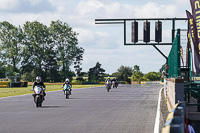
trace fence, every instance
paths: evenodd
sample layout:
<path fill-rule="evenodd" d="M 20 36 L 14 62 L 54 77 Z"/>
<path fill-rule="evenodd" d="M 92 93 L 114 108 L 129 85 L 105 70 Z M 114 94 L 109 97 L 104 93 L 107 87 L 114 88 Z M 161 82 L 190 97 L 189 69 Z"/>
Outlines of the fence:
<path fill-rule="evenodd" d="M 172 47 L 170 53 L 168 57 L 168 62 L 169 68 L 168 72 L 169 74 L 169 78 L 175 78 L 179 76 L 180 76 L 180 29 L 178 29 L 177 32 L 177 34 L 172 44 Z"/>

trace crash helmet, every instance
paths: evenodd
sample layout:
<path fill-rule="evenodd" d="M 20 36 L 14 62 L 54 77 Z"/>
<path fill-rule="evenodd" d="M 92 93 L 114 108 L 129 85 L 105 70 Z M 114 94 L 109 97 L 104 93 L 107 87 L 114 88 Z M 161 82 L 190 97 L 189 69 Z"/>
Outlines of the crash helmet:
<path fill-rule="evenodd" d="M 36 77 L 36 82 L 39 83 L 41 82 L 41 77 L 39 76 Z"/>
<path fill-rule="evenodd" d="M 64 81 L 69 82 L 69 79 L 68 78 Z"/>

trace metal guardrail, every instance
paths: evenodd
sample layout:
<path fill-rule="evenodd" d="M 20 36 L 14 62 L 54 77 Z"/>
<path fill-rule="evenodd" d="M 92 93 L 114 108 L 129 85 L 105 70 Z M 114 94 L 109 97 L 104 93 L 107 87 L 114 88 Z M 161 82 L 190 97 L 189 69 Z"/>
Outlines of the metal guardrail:
<path fill-rule="evenodd" d="M 185 133 L 185 118 L 186 114 L 185 109 L 186 107 L 184 102 L 179 102 L 179 104 L 178 102 L 170 112 L 168 115 L 167 120 L 166 118 L 166 123 L 164 125 L 162 129 L 162 133 Z"/>

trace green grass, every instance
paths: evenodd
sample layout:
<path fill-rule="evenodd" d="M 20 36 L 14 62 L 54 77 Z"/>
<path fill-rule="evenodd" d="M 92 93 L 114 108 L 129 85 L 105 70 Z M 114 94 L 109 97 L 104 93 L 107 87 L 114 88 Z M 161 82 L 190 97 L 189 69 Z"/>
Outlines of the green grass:
<path fill-rule="evenodd" d="M 27 86 L 29 87 L 14 88 L 0 88 L 0 98 L 4 97 L 13 96 L 21 95 L 26 94 L 30 94 L 34 92 L 32 91 L 31 90 L 32 86 Z M 46 92 L 50 91 L 61 90 L 62 90 L 62 85 L 46 85 Z M 72 89 L 83 88 L 96 87 L 103 86 L 101 85 L 73 85 Z"/>

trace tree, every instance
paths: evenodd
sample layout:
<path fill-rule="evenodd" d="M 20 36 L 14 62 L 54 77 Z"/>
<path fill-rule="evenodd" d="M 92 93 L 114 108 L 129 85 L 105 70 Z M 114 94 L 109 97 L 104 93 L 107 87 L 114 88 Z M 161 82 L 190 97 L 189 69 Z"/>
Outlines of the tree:
<path fill-rule="evenodd" d="M 133 73 L 140 72 L 140 69 L 138 65 L 135 65 L 133 69 Z"/>
<path fill-rule="evenodd" d="M 120 77 L 121 74 L 118 72 L 116 72 L 111 74 L 113 75 L 111 76 L 116 77 Z"/>
<path fill-rule="evenodd" d="M 140 82 L 145 80 L 143 77 L 144 74 L 141 72 L 134 72 L 132 76 L 131 77 L 132 81 L 137 81 L 139 84 Z"/>
<path fill-rule="evenodd" d="M 20 62 L 21 58 L 21 46 L 20 44 L 22 43 L 23 35 L 21 33 L 21 29 L 20 27 L 18 28 L 9 23 L 10 22 L 5 21 L 0 23 L 0 38 L 1 42 L 0 49 L 1 59 L 8 64 L 12 65 L 14 67 L 12 67 L 14 72 L 18 72 L 17 65 Z"/>
<path fill-rule="evenodd" d="M 149 78 L 149 81 L 159 81 L 161 79 L 161 75 L 160 72 L 150 72 L 144 75 L 144 78 L 145 76 L 148 80 Z"/>
<path fill-rule="evenodd" d="M 83 60 L 83 51 L 82 53 L 83 49 L 81 48 L 77 50 L 81 50 L 77 53 L 81 53 L 79 54 L 75 57 L 74 66 L 76 73 L 77 76 L 79 76 L 75 79 L 78 80 L 79 82 L 83 82 L 84 80 L 82 76 L 85 74 L 81 72 L 82 70 L 81 65 L 82 65 L 81 61 Z"/>
<path fill-rule="evenodd" d="M 77 74 L 80 75 L 82 69 L 81 66 L 82 57 L 84 52 L 83 48 L 78 46 L 78 38 L 77 40 L 78 33 L 74 32 L 70 26 L 66 23 L 61 23 L 63 22 L 59 21 L 52 21 L 50 27 L 48 27 L 36 21 L 32 22 L 26 22 L 22 28 L 17 28 L 11 24 L 5 21 L 5 22 L 0 23 L 0 41 L 1 39 L 0 48 L 0 61 L 6 62 L 7 66 L 5 66 L 5 71 L 10 74 L 21 71 L 23 77 L 27 80 L 32 80 L 29 78 L 27 78 L 28 73 L 32 75 L 29 77 L 41 76 L 44 81 L 49 81 L 51 82 L 64 80 L 66 78 L 72 79 L 73 74 L 75 73 L 70 70 L 70 66 L 74 64 Z M 14 70 L 7 70 L 12 69 Z"/>
<path fill-rule="evenodd" d="M 118 80 L 126 81 L 130 83 L 131 82 L 129 78 L 130 76 L 131 78 L 132 72 L 133 71 L 131 67 L 123 66 L 124 65 L 120 66 L 120 67 L 117 71 L 119 75 L 118 77 L 117 75 Z"/>
<path fill-rule="evenodd" d="M 102 67 L 101 69 L 101 65 L 98 61 L 94 67 L 89 69 L 88 75 L 88 79 L 90 82 L 94 81 L 98 82 L 96 81 L 100 81 L 101 77 L 103 77 L 105 71 Z"/>
<path fill-rule="evenodd" d="M 23 32 L 25 37 L 23 43 L 23 54 L 22 69 L 23 73 L 25 72 L 29 72 L 35 69 L 36 75 L 40 75 L 43 79 L 44 80 L 46 79 L 44 71 L 43 72 L 44 67 L 44 63 L 45 51 L 48 46 L 48 30 L 47 26 L 43 25 L 43 24 L 36 21 L 32 22 L 26 22 L 23 27 Z"/>
<path fill-rule="evenodd" d="M 5 72 L 5 68 L 6 70 L 5 65 L 5 63 L 0 61 L 0 78 L 5 78 L 6 73 Z"/>
<path fill-rule="evenodd" d="M 65 79 L 67 76 L 68 78 L 71 76 L 69 72 L 70 66 L 72 64 L 76 57 L 77 57 L 83 54 L 84 50 L 83 48 L 77 46 L 78 44 L 77 33 L 73 31 L 71 27 L 66 23 L 62 23 L 62 22 L 58 20 L 59 21 L 52 21 L 50 25 L 50 31 L 53 36 L 52 36 L 55 46 L 54 48 L 57 54 L 56 56 L 61 65 L 61 79 Z"/>

